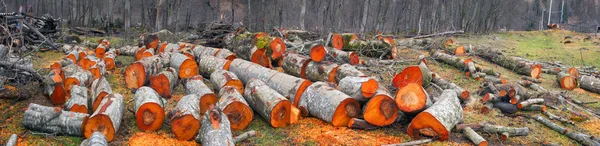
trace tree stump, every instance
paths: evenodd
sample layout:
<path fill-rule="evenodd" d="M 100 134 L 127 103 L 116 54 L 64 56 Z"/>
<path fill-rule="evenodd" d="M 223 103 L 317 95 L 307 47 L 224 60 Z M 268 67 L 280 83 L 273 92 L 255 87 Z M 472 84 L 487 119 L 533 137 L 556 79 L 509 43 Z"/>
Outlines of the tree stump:
<path fill-rule="evenodd" d="M 201 122 L 201 129 L 199 130 L 199 134 L 195 137 L 196 142 L 206 146 L 236 145 L 234 144 L 233 139 L 230 127 L 230 123 L 225 113 L 224 113 L 217 108 L 213 106 L 206 111 L 203 115 Z"/>
<path fill-rule="evenodd" d="M 450 131 L 458 122 L 462 121 L 462 108 L 460 105 L 460 101 L 456 98 L 456 93 L 451 90 L 444 90 L 441 96 L 443 97 L 439 100 L 430 107 L 413 118 L 408 127 L 407 134 L 414 138 L 418 138 L 421 134 L 429 136 L 439 137 L 443 141 L 449 138 Z"/>
<path fill-rule="evenodd" d="M 168 99 L 171 97 L 172 92 L 174 92 L 174 88 L 178 83 L 178 76 L 177 71 L 173 68 L 170 67 L 162 71 L 156 75 L 150 76 L 150 87 L 156 91 L 161 97 Z"/>
<path fill-rule="evenodd" d="M 299 104 L 299 108 L 304 111 L 305 111 L 311 115 L 316 117 L 329 123 L 336 127 L 347 126 L 350 119 L 358 117 L 360 113 L 359 114 L 360 107 L 357 101 L 340 91 L 328 84 L 323 82 L 316 82 L 308 87 L 304 93 L 303 93 Z"/>
<path fill-rule="evenodd" d="M 417 115 L 417 114 L 431 106 L 433 103 L 430 98 L 428 94 L 422 86 L 416 83 L 409 83 L 403 87 L 398 90 L 395 97 L 395 101 L 399 109 L 399 110 L 408 115 Z M 441 96 L 438 98 L 445 98 L 445 96 Z M 444 99 L 438 99 L 435 101 L 439 101 Z"/>
<path fill-rule="evenodd" d="M 236 87 L 230 86 L 225 86 L 220 89 L 219 94 L 220 99 L 216 104 L 219 109 L 226 115 L 231 124 L 230 125 L 232 130 L 237 130 L 239 131 L 244 129 L 252 122 L 253 118 L 253 112 L 249 105 L 244 98 L 240 92 Z"/>
<path fill-rule="evenodd" d="M 184 88 L 185 88 L 186 94 L 197 94 L 199 97 L 199 104 L 200 108 L 199 112 L 202 113 L 206 111 L 207 108 L 208 110 L 209 105 L 212 105 L 216 103 L 218 98 L 217 97 L 214 93 L 208 86 L 204 84 L 202 76 L 198 75 L 191 77 L 186 81 Z"/>
<path fill-rule="evenodd" d="M 90 90 L 90 94 L 91 98 L 89 102 L 90 102 L 91 111 L 93 112 L 96 111 L 103 99 L 105 97 L 108 95 L 113 93 L 109 83 L 106 79 L 105 77 L 100 77 L 102 78 L 97 79 L 92 82 Z"/>
<path fill-rule="evenodd" d="M 344 78 L 349 76 L 358 77 L 366 77 L 366 75 L 360 71 L 358 70 L 353 66 L 349 64 L 343 64 L 338 67 L 337 72 L 335 77 L 336 81 L 336 83 L 338 83 Z"/>
<path fill-rule="evenodd" d="M 141 87 L 135 92 L 134 99 L 135 104 L 134 105 L 135 117 L 138 128 L 143 131 L 154 131 L 159 130 L 162 126 L 165 116 L 164 108 L 167 101 L 160 97 L 160 96 L 156 91 L 149 87 L 145 86 Z"/>
<path fill-rule="evenodd" d="M 261 116 L 273 127 L 277 128 L 284 127 L 290 124 L 291 112 L 291 102 L 283 96 L 263 82 L 257 79 L 251 79 L 247 84 L 244 92 L 244 96 L 246 100 L 250 105 Z"/>
<path fill-rule="evenodd" d="M 74 85 L 71 90 L 70 93 L 70 97 L 65 104 L 65 110 L 73 112 L 85 113 L 86 115 L 88 112 L 88 89 L 85 87 Z"/>
<path fill-rule="evenodd" d="M 205 57 L 203 57 L 198 60 L 199 74 L 205 77 L 210 77 L 210 76 L 214 71 L 219 70 L 229 70 L 229 68 L 232 63 L 232 61 L 220 58 L 213 57 L 209 56 Z"/>
<path fill-rule="evenodd" d="M 174 68 L 177 71 L 179 78 L 184 79 L 194 76 L 198 74 L 198 65 L 194 60 L 194 59 L 180 53 L 174 53 L 171 58 L 171 61 L 170 66 Z"/>
<path fill-rule="evenodd" d="M 240 79 L 233 73 L 226 70 L 216 70 L 210 75 L 210 79 L 214 86 L 216 90 L 216 91 L 220 91 L 223 87 L 229 86 L 233 87 L 241 94 L 243 94 L 244 90 L 244 85 Z"/>
<path fill-rule="evenodd" d="M 327 61 L 318 63 L 319 62 L 317 62 L 312 61 L 307 64 L 306 69 L 306 74 L 305 72 L 307 79 L 308 79 L 314 82 L 319 81 L 327 82 L 331 82 L 334 83 L 338 65 L 336 63 Z"/>
<path fill-rule="evenodd" d="M 200 97 L 196 94 L 189 94 L 182 97 L 178 102 L 176 106 L 172 111 L 173 115 L 170 119 L 171 119 L 170 123 L 172 132 L 178 140 L 188 141 L 193 139 L 198 133 L 201 126 L 200 123 L 201 118 L 200 113 Z"/>
<path fill-rule="evenodd" d="M 105 97 L 100 104 L 99 108 L 92 114 L 87 122 L 84 126 L 84 135 L 86 138 L 90 138 L 91 134 L 95 132 L 99 132 L 106 136 L 108 142 L 112 141 L 119 129 L 123 115 L 124 104 L 122 95 L 117 93 L 118 94 L 110 94 Z"/>
<path fill-rule="evenodd" d="M 76 136 L 82 136 L 82 128 L 89 116 L 90 115 L 82 113 L 65 111 L 57 107 L 48 107 L 40 105 L 34 103 L 30 103 L 28 109 L 24 112 L 23 119 L 23 126 L 28 129 L 35 131 L 38 131 L 46 133 L 53 133 L 65 135 Z"/>

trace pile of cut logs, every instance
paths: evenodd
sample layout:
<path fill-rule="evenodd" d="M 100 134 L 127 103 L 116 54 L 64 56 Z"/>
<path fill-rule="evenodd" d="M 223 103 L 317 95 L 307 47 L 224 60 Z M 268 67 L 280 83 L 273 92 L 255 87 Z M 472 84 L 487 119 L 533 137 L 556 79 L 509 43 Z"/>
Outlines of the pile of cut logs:
<path fill-rule="evenodd" d="M 476 145 L 488 145 L 487 141 L 476 132 L 498 133 L 505 139 L 511 136 L 525 136 L 531 131 L 526 127 L 508 127 L 486 123 L 467 124 L 461 123 L 463 119 L 463 105 L 472 100 L 470 92 L 430 71 L 425 57 L 421 57 L 415 64 L 407 67 L 394 76 L 390 88 L 397 88 L 396 93 L 392 94 L 379 78 L 362 73 L 354 65 L 364 64 L 359 56 L 392 59 L 398 57 L 394 38 L 380 37 L 372 39 L 361 39 L 355 34 L 329 34 L 326 40 L 314 40 L 309 32 L 298 30 L 279 30 L 273 35 L 263 32 L 251 33 L 240 29 L 223 37 L 225 48 L 217 48 L 180 42 L 176 44 L 162 41 L 155 35 L 145 36 L 140 46 L 126 46 L 116 49 L 110 47 L 110 42 L 102 39 L 95 50 L 76 46 L 62 46 L 68 55 L 51 66 L 52 71 L 46 76 L 46 91 L 54 105 L 65 105 L 64 109 L 31 104 L 25 115 L 24 125 L 27 129 L 51 133 L 84 136 L 89 139 L 84 142 L 105 144 L 113 140 L 123 117 L 123 95 L 112 92 L 104 75 L 115 68 L 115 56 L 120 55 L 134 56 L 136 61 L 127 66 L 123 74 L 126 86 L 135 93 L 133 99 L 136 124 L 141 131 L 154 131 L 160 129 L 167 119 L 175 138 L 184 141 L 193 140 L 203 145 L 231 145 L 256 133 L 249 132 L 233 138 L 231 130 L 242 131 L 252 122 L 255 112 L 275 129 L 297 123 L 301 117 L 312 116 L 327 122 L 336 127 L 346 127 L 365 130 L 373 130 L 401 121 L 411 121 L 406 132 L 412 137 L 417 138 L 423 135 L 447 140 L 452 132 L 461 132 Z M 466 76 L 483 82 L 483 86 L 477 94 L 482 97 L 483 106 L 480 111 L 485 114 L 496 107 L 504 113 L 514 113 L 518 110 L 540 111 L 552 119 L 567 123 L 573 122 L 546 111 L 545 96 L 564 96 L 538 86 L 544 66 L 521 58 L 509 57 L 491 49 L 458 46 L 452 38 L 440 45 L 441 50 L 431 50 L 431 58 L 464 71 Z M 571 70 L 557 73 L 557 79 L 563 89 L 572 89 L 580 82 L 583 89 L 600 91 L 593 82 L 597 82 L 597 77 L 580 76 Z M 459 55 L 475 55 L 526 76 L 517 83 L 509 83 L 493 70 L 476 64 L 474 60 Z M 580 133 L 570 132 L 542 117 L 534 117 L 540 122 L 584 144 L 597 144 L 589 136 Z M 167 101 L 180 82 L 186 93 L 177 103 L 174 109 L 166 109 Z M 526 86 L 536 92 L 527 91 Z"/>

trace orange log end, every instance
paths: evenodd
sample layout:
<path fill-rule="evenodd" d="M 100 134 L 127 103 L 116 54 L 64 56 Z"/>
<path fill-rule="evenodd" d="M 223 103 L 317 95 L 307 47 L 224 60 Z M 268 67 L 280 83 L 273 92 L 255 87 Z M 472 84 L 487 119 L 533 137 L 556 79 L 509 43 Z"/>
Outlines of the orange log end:
<path fill-rule="evenodd" d="M 253 111 L 247 105 L 243 103 L 238 101 L 234 101 L 224 108 L 223 111 L 227 116 L 230 122 L 231 131 L 232 130 L 234 130 L 239 131 L 245 129 L 251 122 L 253 118 Z M 289 116 L 288 118 L 285 119 L 289 119 Z"/>
<path fill-rule="evenodd" d="M 364 119 L 371 124 L 378 126 L 386 126 L 392 124 L 396 119 L 398 115 L 398 106 L 396 106 L 395 101 L 390 97 L 384 94 L 380 94 L 371 98 L 366 104 L 364 108 L 364 112 L 363 115 Z"/>
<path fill-rule="evenodd" d="M 182 62 L 182 63 L 179 68 L 178 74 L 181 79 L 186 79 L 193 76 L 198 75 L 198 66 L 197 62 L 196 62 L 192 59 L 189 58 Z"/>
<path fill-rule="evenodd" d="M 415 83 L 410 83 L 405 86 L 401 88 L 400 89 L 396 94 L 395 99 L 396 103 L 400 110 L 404 112 L 405 113 L 411 114 L 415 114 L 425 109 L 426 107 L 427 99 L 427 95 L 425 91 L 422 87 L 422 86 Z"/>
<path fill-rule="evenodd" d="M 327 52 L 324 46 L 322 45 L 317 45 L 313 47 L 310 52 L 310 56 L 311 60 L 316 62 L 320 62 L 324 60 L 327 54 Z"/>
<path fill-rule="evenodd" d="M 54 85 L 56 86 L 55 87 L 52 94 L 51 96 L 50 94 L 50 98 L 52 102 L 52 104 L 57 105 L 61 105 L 65 103 L 66 101 L 66 89 L 65 91 L 63 83 L 58 83 Z"/>
<path fill-rule="evenodd" d="M 206 94 L 201 97 L 200 98 L 200 104 L 199 102 L 200 108 L 200 113 L 205 113 L 209 108 L 209 107 L 214 105 L 217 101 L 217 97 L 216 95 L 212 93 L 207 93 L 209 94 Z"/>
<path fill-rule="evenodd" d="M 195 116 L 189 114 L 187 115 L 181 116 L 174 119 L 170 122 L 172 132 L 178 140 L 185 141 L 191 140 L 196 137 L 197 134 L 201 126 L 199 120 L 193 117 Z"/>
<path fill-rule="evenodd" d="M 466 52 L 464 46 L 458 46 L 455 50 L 455 54 L 458 56 L 462 55 L 466 55 Z"/>
<path fill-rule="evenodd" d="M 333 34 L 331 39 L 333 40 L 331 40 L 332 46 L 336 49 L 340 50 L 342 49 L 344 44 L 343 45 L 343 40 L 341 35 L 339 34 Z"/>
<path fill-rule="evenodd" d="M 360 106 L 358 102 L 352 98 L 348 98 L 344 100 L 337 106 L 332 118 L 332 125 L 335 127 L 343 127 L 347 126 L 350 119 L 355 118 L 359 116 L 360 108 Z"/>
<path fill-rule="evenodd" d="M 419 138 L 421 133 L 422 134 L 430 136 L 437 137 L 442 141 L 447 140 L 449 136 L 449 132 L 446 129 L 444 125 L 439 122 L 436 118 L 429 113 L 425 112 L 422 112 L 413 118 L 411 122 L 408 127 L 407 131 L 408 135 L 414 138 Z"/>
<path fill-rule="evenodd" d="M 70 108 L 71 113 L 72 112 L 76 112 L 83 113 L 87 114 L 88 112 L 88 111 L 87 107 L 83 105 L 76 104 L 74 105 Z"/>
<path fill-rule="evenodd" d="M 577 87 L 577 82 L 576 78 L 575 78 L 572 76 L 567 76 L 563 77 L 560 81 L 561 88 L 562 88 L 566 90 L 572 90 Z"/>
<path fill-rule="evenodd" d="M 171 93 L 170 84 L 172 84 L 169 80 L 165 75 L 161 73 L 155 76 L 151 76 L 149 80 L 150 80 L 150 87 L 156 91 L 161 97 L 169 99 L 171 97 Z"/>
<path fill-rule="evenodd" d="M 286 49 L 286 47 L 282 39 L 278 37 L 275 37 L 271 42 L 270 44 L 269 44 L 272 51 L 271 58 L 275 60 L 275 59 L 279 59 L 285 53 Z"/>
<path fill-rule="evenodd" d="M 541 76 L 542 70 L 542 66 L 540 64 L 536 64 L 532 66 L 530 74 L 532 78 L 533 78 L 537 79 L 541 77 L 540 74 Z"/>
<path fill-rule="evenodd" d="M 270 68 L 270 60 L 268 56 L 266 54 L 264 50 L 265 49 L 257 49 L 256 51 L 252 53 L 251 59 L 250 61 L 254 63 L 256 63 L 264 67 Z"/>
<path fill-rule="evenodd" d="M 360 59 L 358 54 L 354 52 L 349 52 L 350 58 L 350 64 L 352 65 L 356 65 L 360 63 Z"/>
<path fill-rule="evenodd" d="M 159 130 L 162 126 L 163 122 L 165 118 L 165 113 L 163 108 L 159 105 L 155 103 L 148 103 L 141 105 L 136 112 L 135 116 L 137 125 L 140 130 L 145 131 L 154 131 Z"/>
<path fill-rule="evenodd" d="M 369 98 L 373 96 L 378 88 L 379 84 L 376 80 L 372 79 L 369 79 L 369 80 L 362 83 L 361 87 L 361 91 L 363 96 Z"/>
<path fill-rule="evenodd" d="M 137 62 L 134 62 L 134 63 L 127 67 L 124 72 L 125 82 L 128 89 L 136 89 L 144 85 L 144 84 L 146 80 L 146 74 L 144 68 L 144 67 L 141 63 Z"/>
<path fill-rule="evenodd" d="M 418 85 L 422 85 L 423 80 L 422 73 L 419 67 L 417 66 L 410 66 L 406 68 L 402 71 L 402 72 L 394 76 L 393 81 L 393 86 L 397 88 L 401 88 L 404 86 L 405 86 L 410 83 L 417 83 Z"/>
<path fill-rule="evenodd" d="M 99 132 L 106 136 L 107 141 L 110 142 L 114 139 L 115 135 L 115 129 L 113 128 L 113 124 L 109 116 L 102 114 L 98 114 L 88 120 L 84 126 L 84 137 L 89 138 L 93 132 Z"/>

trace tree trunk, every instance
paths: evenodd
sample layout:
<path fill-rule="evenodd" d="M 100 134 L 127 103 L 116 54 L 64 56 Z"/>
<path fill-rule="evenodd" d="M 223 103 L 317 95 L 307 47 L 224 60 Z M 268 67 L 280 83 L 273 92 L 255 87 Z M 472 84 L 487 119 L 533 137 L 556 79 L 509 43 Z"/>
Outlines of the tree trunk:
<path fill-rule="evenodd" d="M 108 142 L 106 138 L 102 133 L 98 132 L 94 132 L 90 137 L 90 138 L 83 140 L 80 146 L 108 146 Z"/>
<path fill-rule="evenodd" d="M 175 108 L 170 112 L 174 115 L 169 119 L 171 119 L 170 123 L 172 132 L 178 140 L 191 140 L 196 136 L 201 125 L 200 124 L 201 117 L 200 114 L 200 97 L 196 94 L 189 94 L 182 97 L 178 102 Z"/>
<path fill-rule="evenodd" d="M 214 91 L 220 91 L 222 87 L 223 88 L 227 86 L 229 86 L 233 87 L 241 94 L 243 94 L 244 90 L 244 85 L 240 79 L 233 73 L 226 70 L 219 69 L 221 70 L 216 70 L 210 75 L 210 79 L 214 86 L 216 90 Z"/>
<path fill-rule="evenodd" d="M 415 83 L 410 83 L 405 86 L 399 89 L 396 94 L 395 97 L 395 101 L 397 105 L 399 108 L 399 110 L 408 115 L 417 115 L 417 114 L 431 106 L 433 103 L 431 99 L 428 94 L 422 86 Z M 437 98 L 445 98 L 445 96 L 440 96 Z M 444 99 L 438 99 L 435 101 L 439 101 Z"/>
<path fill-rule="evenodd" d="M 163 19 L 163 15 L 164 7 L 165 0 L 158 0 L 156 7 L 156 22 L 155 31 L 159 31 L 162 30 Z"/>
<path fill-rule="evenodd" d="M 88 90 L 87 88 L 82 86 L 74 85 L 71 89 L 70 93 L 70 97 L 66 103 L 65 104 L 65 110 L 73 112 L 85 113 L 86 115 L 88 112 Z"/>
<path fill-rule="evenodd" d="M 40 105 L 34 103 L 30 103 L 28 109 L 24 112 L 23 119 L 23 126 L 28 129 L 35 131 L 38 131 L 46 133 L 52 133 L 65 135 L 78 136 L 82 136 L 82 124 L 88 119 L 89 115 L 81 113 L 65 111 L 57 107 L 48 107 Z"/>
<path fill-rule="evenodd" d="M 572 90 L 576 88 L 578 86 L 578 82 L 576 77 L 569 74 L 570 73 L 564 72 L 560 72 L 556 75 L 556 79 L 562 89 L 568 90 Z"/>
<path fill-rule="evenodd" d="M 410 83 L 416 83 L 421 86 L 426 87 L 429 85 L 432 80 L 432 75 L 429 69 L 423 64 L 419 65 L 415 65 L 404 68 L 399 74 L 395 75 L 392 81 L 395 88 L 401 88 L 405 86 Z"/>
<path fill-rule="evenodd" d="M 162 71 L 156 75 L 150 76 L 150 87 L 156 91 L 160 96 L 164 98 L 169 99 L 171 98 L 171 95 L 174 91 L 174 87 L 179 83 L 177 71 L 174 68 L 170 67 Z"/>
<path fill-rule="evenodd" d="M 432 82 L 440 86 L 442 89 L 447 90 L 449 89 L 450 90 L 454 91 L 459 99 L 463 102 L 464 102 L 468 100 L 470 95 L 469 91 L 465 90 L 461 87 L 455 84 L 445 80 L 438 75 L 434 73 L 432 76 Z"/>
<path fill-rule="evenodd" d="M 149 83 L 149 77 L 158 74 L 165 64 L 162 62 L 169 62 L 169 60 L 166 60 L 160 56 L 164 55 L 162 54 L 160 55 L 156 55 L 146 58 L 140 60 L 135 62 L 128 66 L 125 70 L 124 76 L 126 85 L 128 89 L 136 89 L 140 87 Z M 187 56 L 183 55 L 184 59 L 180 59 L 190 62 L 187 60 Z"/>
<path fill-rule="evenodd" d="M 200 108 L 199 113 L 203 113 L 207 110 L 209 106 L 214 104 L 216 103 L 218 98 L 217 97 L 214 93 L 208 86 L 204 84 L 202 76 L 198 75 L 195 76 L 191 77 L 186 81 L 184 88 L 185 88 L 186 95 L 187 94 L 196 94 L 199 96 L 200 100 L 199 105 L 200 103 Z"/>
<path fill-rule="evenodd" d="M 53 105 L 58 105 L 62 104 L 66 102 L 66 96 L 67 92 L 64 87 L 64 81 L 62 77 L 61 78 L 62 71 L 59 69 L 54 69 L 49 72 L 49 74 L 45 76 L 44 80 L 45 88 L 45 93 L 49 96 L 51 101 Z"/>
<path fill-rule="evenodd" d="M 176 69 L 176 70 L 179 74 L 178 75 L 180 79 L 186 79 L 190 77 L 194 76 L 198 74 L 198 65 L 194 60 L 194 59 L 180 53 L 174 53 L 171 58 L 171 61 L 170 66 Z"/>
<path fill-rule="evenodd" d="M 341 50 L 346 47 L 349 47 L 350 43 L 351 42 L 359 39 L 357 34 L 353 33 L 339 33 L 341 34 L 335 33 L 331 33 L 327 36 L 331 39 L 328 46 Z"/>
<path fill-rule="evenodd" d="M 110 94 L 113 94 L 110 84 L 106 79 L 105 77 L 102 77 L 93 81 L 90 90 L 90 94 L 91 98 L 88 105 L 92 108 L 91 109 L 90 111 L 92 112 L 96 111 L 100 104 L 104 98 L 105 97 Z"/>
<path fill-rule="evenodd" d="M 306 67 L 311 61 L 311 59 L 303 55 L 298 54 L 290 51 L 288 51 L 284 56 L 283 60 L 282 67 L 285 71 L 285 72 L 289 74 L 297 77 L 306 78 Z"/>
<path fill-rule="evenodd" d="M 400 118 L 398 106 L 396 105 L 394 100 L 387 90 L 384 86 L 379 86 L 376 91 L 373 97 L 370 98 L 363 106 L 362 112 L 362 116 L 364 120 L 371 124 L 378 126 L 386 126 L 394 123 L 399 116 Z"/>
<path fill-rule="evenodd" d="M 317 81 L 330 82 L 334 83 L 335 81 L 335 77 L 337 70 L 338 65 L 336 63 L 332 62 L 323 62 L 319 63 L 312 61 L 307 64 L 306 69 L 306 75 L 308 79 L 315 82 Z"/>
<path fill-rule="evenodd" d="M 343 78 L 351 76 L 354 77 L 366 77 L 366 75 L 360 71 L 358 70 L 353 66 L 349 64 L 343 64 L 339 66 L 338 65 L 337 72 L 335 78 L 336 79 L 336 83 L 339 83 Z"/>
<path fill-rule="evenodd" d="M 121 54 L 128 56 L 135 56 L 136 52 L 138 52 L 138 50 L 143 49 L 143 47 L 133 46 L 132 46 L 126 45 L 128 46 L 124 46 L 117 49 L 117 51 Z"/>
<path fill-rule="evenodd" d="M 162 127 L 165 116 L 164 108 L 167 101 L 160 97 L 160 96 L 156 91 L 149 87 L 144 86 L 135 91 L 134 100 L 135 104 L 134 107 L 136 123 L 138 128 L 143 131 L 154 131 L 158 130 Z"/>
<path fill-rule="evenodd" d="M 362 119 L 354 118 L 352 118 L 348 123 L 348 127 L 353 129 L 370 130 L 374 130 L 380 127 L 378 126 L 373 125 Z"/>
<path fill-rule="evenodd" d="M 329 47 L 327 47 L 327 54 L 323 54 L 323 56 L 327 56 L 327 60 L 342 63 L 348 63 L 352 65 L 356 65 L 360 63 L 361 60 L 360 59 L 358 54 L 354 52 L 348 51 L 344 51 Z"/>
<path fill-rule="evenodd" d="M 107 137 L 107 141 L 111 142 L 114 138 L 119 129 L 123 115 L 124 106 L 123 97 L 122 95 L 117 93 L 118 94 L 110 94 L 105 97 L 100 104 L 99 109 L 94 112 L 90 117 L 85 126 L 83 131 L 86 138 L 90 138 L 91 134 L 94 132 L 101 132 Z"/>
<path fill-rule="evenodd" d="M 213 72 L 217 70 L 229 70 L 229 68 L 232 62 L 231 60 L 228 60 L 220 58 L 209 56 L 205 56 L 201 58 L 198 61 L 199 74 L 205 77 L 210 77 Z"/>
<path fill-rule="evenodd" d="M 232 135 L 230 127 L 230 123 L 225 113 L 224 113 L 217 108 L 211 108 L 206 112 L 204 113 L 201 122 L 201 128 L 198 134 L 195 139 L 197 143 L 201 143 L 203 145 L 210 146 L 215 145 L 213 146 L 222 145 L 235 145 Z"/>
<path fill-rule="evenodd" d="M 507 69 L 512 70 L 517 73 L 523 75 L 529 76 L 535 78 L 539 78 L 540 76 L 541 71 L 542 73 L 541 65 L 537 64 L 528 64 L 527 62 L 515 59 L 516 58 L 508 57 L 499 52 L 498 51 L 487 48 L 478 48 L 475 52 L 477 55 L 489 61 L 499 65 Z"/>
<path fill-rule="evenodd" d="M 90 71 L 84 70 L 81 69 L 74 74 L 68 77 L 64 80 L 65 89 L 67 93 L 67 97 L 69 97 L 72 86 L 76 85 L 86 87 L 88 87 L 92 80 L 92 75 Z"/>
<path fill-rule="evenodd" d="M 307 88 L 303 94 L 298 107 L 305 107 L 305 111 L 311 115 L 323 120 L 329 123 L 336 127 L 347 126 L 350 119 L 355 118 L 359 116 L 359 105 L 357 101 L 326 83 L 322 82 L 316 82 Z"/>
<path fill-rule="evenodd" d="M 592 76 L 584 75 L 579 78 L 580 83 L 580 87 L 583 89 L 596 93 L 600 93 L 600 84 L 597 83 L 600 83 L 600 79 L 597 78 Z"/>
<path fill-rule="evenodd" d="M 248 102 L 256 111 L 260 115 L 273 127 L 278 128 L 287 126 L 289 124 L 292 117 L 291 112 L 291 105 L 292 103 L 283 96 L 263 82 L 258 79 L 251 79 L 247 84 L 246 88 L 244 92 L 245 98 Z"/>
<path fill-rule="evenodd" d="M 519 109 L 522 109 L 531 105 L 536 104 L 544 104 L 544 99 L 542 98 L 531 98 L 533 99 L 529 99 L 519 103 L 517 106 Z"/>
<path fill-rule="evenodd" d="M 220 90 L 218 94 L 220 98 L 216 104 L 219 109 L 226 115 L 228 119 L 231 123 L 231 129 L 239 131 L 244 129 L 252 122 L 253 118 L 253 112 L 249 105 L 244 98 L 240 92 L 236 87 L 232 86 L 223 86 Z"/>
<path fill-rule="evenodd" d="M 487 146 L 488 144 L 488 142 L 482 137 L 472 129 L 470 127 L 467 127 L 463 130 L 463 134 L 476 145 L 481 146 Z"/>
<path fill-rule="evenodd" d="M 379 83 L 375 80 L 371 78 L 367 77 L 346 77 L 339 82 L 338 87 L 339 90 L 349 95 L 353 98 L 357 100 L 359 102 L 364 102 L 368 100 L 375 94 L 377 89 L 378 89 Z"/>
<path fill-rule="evenodd" d="M 440 98 L 442 98 L 436 102 L 429 108 L 415 116 L 411 122 L 408 127 L 408 133 L 411 137 L 416 138 L 420 137 L 420 134 L 439 137 L 443 141 L 449 138 L 450 130 L 458 123 L 462 120 L 462 107 L 460 106 L 460 102 L 456 97 L 456 92 L 449 90 L 444 90 Z"/>

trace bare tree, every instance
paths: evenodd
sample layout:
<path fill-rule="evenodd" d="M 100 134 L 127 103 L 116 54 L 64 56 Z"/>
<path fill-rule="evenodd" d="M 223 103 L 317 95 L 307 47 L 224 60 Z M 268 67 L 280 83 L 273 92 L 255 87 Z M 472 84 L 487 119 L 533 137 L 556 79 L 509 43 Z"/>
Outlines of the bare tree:
<path fill-rule="evenodd" d="M 155 25 L 155 31 L 160 31 L 162 28 L 162 24 L 163 16 L 162 16 L 164 12 L 163 12 L 165 0 L 157 0 L 156 11 L 156 16 L 155 20 L 156 18 Z"/>

